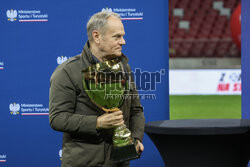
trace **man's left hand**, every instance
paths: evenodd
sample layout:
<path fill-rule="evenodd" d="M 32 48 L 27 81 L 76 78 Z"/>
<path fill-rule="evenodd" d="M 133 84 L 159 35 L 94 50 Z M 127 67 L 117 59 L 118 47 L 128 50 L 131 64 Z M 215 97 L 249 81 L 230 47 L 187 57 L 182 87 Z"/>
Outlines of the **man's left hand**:
<path fill-rule="evenodd" d="M 137 139 L 137 143 L 136 148 L 137 153 L 142 152 L 144 150 L 144 146 L 143 145 L 140 141 L 140 140 Z"/>

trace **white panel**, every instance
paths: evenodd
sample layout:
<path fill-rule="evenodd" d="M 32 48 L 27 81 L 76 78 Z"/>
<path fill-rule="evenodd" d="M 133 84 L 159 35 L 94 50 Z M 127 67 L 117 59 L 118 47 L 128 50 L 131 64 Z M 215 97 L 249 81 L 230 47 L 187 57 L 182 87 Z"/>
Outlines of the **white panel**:
<path fill-rule="evenodd" d="M 200 95 L 221 95 L 232 94 L 230 95 L 237 94 L 237 95 L 241 94 L 241 70 L 237 69 L 230 70 L 226 69 L 216 69 L 214 70 L 169 70 L 169 75 L 170 95 Z"/>

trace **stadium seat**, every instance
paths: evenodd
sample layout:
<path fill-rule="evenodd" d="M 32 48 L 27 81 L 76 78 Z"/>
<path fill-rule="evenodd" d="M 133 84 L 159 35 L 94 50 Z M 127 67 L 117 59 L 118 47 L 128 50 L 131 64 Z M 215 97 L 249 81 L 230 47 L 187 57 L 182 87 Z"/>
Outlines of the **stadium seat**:
<path fill-rule="evenodd" d="M 230 18 L 229 16 L 235 8 L 240 2 L 240 0 L 176 0 L 169 0 L 169 29 L 170 49 L 172 46 L 174 51 L 169 57 L 233 57 L 240 57 L 240 53 L 237 49 L 231 38 L 230 25 Z M 183 15 L 173 15 L 175 9 L 181 9 L 183 11 Z M 188 27 L 186 23 L 189 23 Z M 179 26 L 181 21 L 181 26 Z"/>

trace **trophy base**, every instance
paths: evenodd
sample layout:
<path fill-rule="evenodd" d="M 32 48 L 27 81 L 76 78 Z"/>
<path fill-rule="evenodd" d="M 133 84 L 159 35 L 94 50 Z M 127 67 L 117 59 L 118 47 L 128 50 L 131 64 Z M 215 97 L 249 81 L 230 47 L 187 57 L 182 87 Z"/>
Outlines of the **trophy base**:
<path fill-rule="evenodd" d="M 113 147 L 112 149 L 111 158 L 115 164 L 116 163 L 117 163 L 125 161 L 139 158 L 141 154 L 139 153 L 137 153 L 136 148 L 134 144 L 129 144 L 131 145 L 127 145 L 122 147 Z"/>

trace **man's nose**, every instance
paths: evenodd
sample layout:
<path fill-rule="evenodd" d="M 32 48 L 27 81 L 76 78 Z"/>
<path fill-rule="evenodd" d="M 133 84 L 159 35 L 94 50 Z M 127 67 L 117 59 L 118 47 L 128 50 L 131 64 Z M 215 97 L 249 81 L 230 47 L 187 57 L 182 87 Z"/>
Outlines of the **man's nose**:
<path fill-rule="evenodd" d="M 125 45 L 126 43 L 125 38 L 124 40 L 123 36 L 119 42 L 120 45 Z"/>

